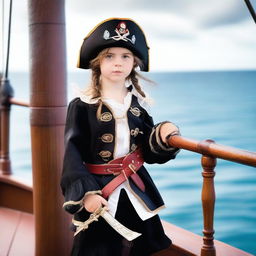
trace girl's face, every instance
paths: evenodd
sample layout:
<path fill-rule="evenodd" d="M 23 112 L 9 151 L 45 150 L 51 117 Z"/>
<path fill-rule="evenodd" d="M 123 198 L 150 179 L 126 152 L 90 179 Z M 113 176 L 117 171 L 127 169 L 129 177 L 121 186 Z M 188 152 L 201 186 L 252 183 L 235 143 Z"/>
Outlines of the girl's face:
<path fill-rule="evenodd" d="M 107 82 L 116 83 L 120 84 L 121 82 L 123 85 L 126 79 L 130 74 L 134 66 L 134 57 L 133 53 L 129 50 L 125 48 L 117 47 L 112 47 L 114 48 L 109 48 L 109 49 L 106 54 L 102 57 L 100 64 L 102 83 Z"/>

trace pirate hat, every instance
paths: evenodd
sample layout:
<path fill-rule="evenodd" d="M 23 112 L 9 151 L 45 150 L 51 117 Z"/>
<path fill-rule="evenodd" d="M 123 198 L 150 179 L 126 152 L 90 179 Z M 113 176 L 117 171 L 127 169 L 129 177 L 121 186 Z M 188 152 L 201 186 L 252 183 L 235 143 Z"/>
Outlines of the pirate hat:
<path fill-rule="evenodd" d="M 139 68 L 143 71 L 149 71 L 149 48 L 147 44 L 145 36 L 141 28 L 133 20 L 126 18 L 111 18 L 100 23 L 86 36 L 81 47 L 77 67 L 85 69 L 89 69 L 90 61 L 96 57 L 102 49 L 113 47 L 121 47 L 129 49 L 136 56 L 142 61 L 143 66 Z"/>

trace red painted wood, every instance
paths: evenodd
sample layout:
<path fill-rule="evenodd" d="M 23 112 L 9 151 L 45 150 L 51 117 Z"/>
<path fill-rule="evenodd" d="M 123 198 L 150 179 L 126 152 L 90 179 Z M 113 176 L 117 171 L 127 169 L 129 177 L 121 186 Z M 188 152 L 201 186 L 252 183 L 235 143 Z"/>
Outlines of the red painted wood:
<path fill-rule="evenodd" d="M 34 216 L 31 214 L 25 213 L 7 208 L 0 207 L 0 253 L 1 256 L 34 256 L 34 246 L 35 242 L 34 227 Z"/>
<path fill-rule="evenodd" d="M 13 175 L 4 175 L 0 174 L 0 182 L 1 182 L 12 185 L 16 187 L 18 187 L 25 190 L 33 192 L 32 185 L 32 180 L 24 179 L 20 177 Z"/>
<path fill-rule="evenodd" d="M 0 255 L 3 256 L 7 255 L 12 243 L 18 223 L 19 223 L 20 216 L 20 212 L 1 207 L 0 208 Z"/>
<path fill-rule="evenodd" d="M 22 211 L 30 213 L 33 213 L 33 195 L 31 181 L 25 180 L 17 177 L 13 175 L 1 175 L 0 173 L 0 206 L 13 209 Z"/>
<path fill-rule="evenodd" d="M 30 214 L 24 213 L 6 208 L 0 207 L 0 223 L 1 227 L 0 234 L 0 256 L 18 256 L 23 255 L 30 256 L 34 256 L 34 216 Z M 153 256 L 173 256 L 200 255 L 200 252 L 202 244 L 202 237 L 164 221 L 162 221 L 166 234 L 173 240 L 173 245 L 167 250 L 161 251 Z M 218 256 L 251 256 L 253 255 L 223 243 L 219 241 L 215 240 L 216 254 Z"/>
<path fill-rule="evenodd" d="M 169 238 L 173 241 L 173 247 L 180 252 L 183 252 L 183 255 L 200 255 L 203 241 L 202 237 L 191 232 L 178 227 L 174 225 L 164 221 L 162 221 L 164 228 L 165 232 Z M 253 256 L 253 255 L 241 250 L 224 243 L 214 239 L 214 243 L 216 251 L 216 255 L 219 256 Z M 169 255 L 173 255 L 175 254 L 171 254 Z M 154 255 L 157 256 L 158 254 Z M 160 253 L 159 256 L 161 255 Z"/>
<path fill-rule="evenodd" d="M 34 216 L 30 214 L 26 213 L 21 213 L 19 224 L 18 224 L 14 239 L 9 253 L 8 256 L 16 256 L 20 255 L 33 256 L 36 254 L 34 253 L 35 247 L 35 242 L 34 221 Z"/>

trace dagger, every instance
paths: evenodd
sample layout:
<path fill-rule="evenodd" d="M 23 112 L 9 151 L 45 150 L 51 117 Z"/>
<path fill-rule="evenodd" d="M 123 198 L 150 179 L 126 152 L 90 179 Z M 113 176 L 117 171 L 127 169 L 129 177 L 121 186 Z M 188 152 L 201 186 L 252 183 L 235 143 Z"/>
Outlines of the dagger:
<path fill-rule="evenodd" d="M 74 234 L 75 237 L 79 232 L 86 230 L 92 222 L 97 221 L 100 216 L 105 219 L 106 222 L 116 231 L 126 239 L 129 241 L 131 241 L 135 239 L 141 235 L 141 233 L 136 232 L 126 227 L 114 218 L 110 213 L 106 211 L 106 207 L 101 207 L 98 209 L 90 215 L 89 219 L 84 222 L 82 222 L 72 219 L 72 223 L 76 226 L 76 231 Z"/>

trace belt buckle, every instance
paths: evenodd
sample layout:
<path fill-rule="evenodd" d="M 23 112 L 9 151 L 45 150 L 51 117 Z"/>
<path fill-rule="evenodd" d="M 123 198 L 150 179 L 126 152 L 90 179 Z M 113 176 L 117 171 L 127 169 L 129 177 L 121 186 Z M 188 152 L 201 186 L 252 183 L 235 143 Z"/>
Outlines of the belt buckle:
<path fill-rule="evenodd" d="M 128 166 L 133 173 L 136 173 L 136 168 L 133 164 L 129 164 Z"/>

